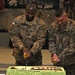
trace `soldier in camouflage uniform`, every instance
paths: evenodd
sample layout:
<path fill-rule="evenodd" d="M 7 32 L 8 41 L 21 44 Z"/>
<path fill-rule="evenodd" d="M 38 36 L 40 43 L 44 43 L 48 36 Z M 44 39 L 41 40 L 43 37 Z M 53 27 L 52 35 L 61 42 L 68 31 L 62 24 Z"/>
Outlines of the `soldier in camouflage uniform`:
<path fill-rule="evenodd" d="M 53 22 L 50 26 L 48 30 L 48 34 L 49 44 L 49 49 L 52 55 L 51 57 L 51 61 L 55 64 L 53 65 L 60 66 L 64 67 L 64 68 L 66 72 L 66 75 L 75 75 L 75 21 L 71 19 L 68 18 L 66 12 L 62 9 L 60 8 L 55 11 L 55 15 L 56 19 L 55 22 Z"/>
<path fill-rule="evenodd" d="M 31 3 L 29 3 L 26 7 L 26 14 L 20 16 L 16 18 L 12 24 L 10 25 L 9 30 L 10 35 L 12 43 L 14 48 L 13 53 L 14 58 L 15 56 L 16 61 L 16 65 L 24 65 L 35 66 L 35 65 L 37 66 L 42 65 L 42 58 L 41 49 L 43 46 L 45 42 L 46 32 L 47 29 L 46 26 L 45 22 L 41 19 L 37 17 L 36 12 L 37 12 L 36 5 Z"/>

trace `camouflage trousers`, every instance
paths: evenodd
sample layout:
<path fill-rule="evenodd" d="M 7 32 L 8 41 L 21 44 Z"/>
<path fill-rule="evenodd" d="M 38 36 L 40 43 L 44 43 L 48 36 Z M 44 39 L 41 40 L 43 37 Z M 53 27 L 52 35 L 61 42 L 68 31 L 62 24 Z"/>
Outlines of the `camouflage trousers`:
<path fill-rule="evenodd" d="M 15 61 L 15 65 L 20 66 L 41 66 L 42 64 L 42 55 L 41 51 L 40 51 L 34 55 L 27 59 L 26 60 L 23 56 L 23 52 L 21 50 L 15 49 L 14 48 L 12 56 L 13 55 L 15 57 L 16 63 Z"/>
<path fill-rule="evenodd" d="M 66 73 L 66 75 L 75 75 L 75 64 L 70 65 L 65 67 L 62 66 L 64 69 L 65 69 Z M 54 66 L 61 66 L 58 62 L 58 64 L 54 64 Z"/>
<path fill-rule="evenodd" d="M 64 68 L 66 71 L 66 75 L 75 75 L 75 64 L 72 64 L 72 65 L 64 67 Z"/>

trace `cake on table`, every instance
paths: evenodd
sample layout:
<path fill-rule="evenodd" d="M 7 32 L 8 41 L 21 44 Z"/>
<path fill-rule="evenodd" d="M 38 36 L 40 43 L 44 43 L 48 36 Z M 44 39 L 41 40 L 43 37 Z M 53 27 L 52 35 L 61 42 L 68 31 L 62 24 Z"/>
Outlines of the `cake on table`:
<path fill-rule="evenodd" d="M 66 73 L 64 69 L 64 68 L 56 66 L 12 66 L 8 67 L 8 68 L 6 72 L 6 75 L 66 75 Z"/>

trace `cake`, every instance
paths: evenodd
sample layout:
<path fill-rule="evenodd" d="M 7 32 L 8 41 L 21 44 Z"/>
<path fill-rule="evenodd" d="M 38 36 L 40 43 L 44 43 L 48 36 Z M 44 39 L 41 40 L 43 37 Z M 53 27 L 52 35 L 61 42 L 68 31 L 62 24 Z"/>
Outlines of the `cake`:
<path fill-rule="evenodd" d="M 12 66 L 8 67 L 8 68 L 6 72 L 6 75 L 66 75 L 66 73 L 64 69 L 64 68 L 56 66 Z"/>

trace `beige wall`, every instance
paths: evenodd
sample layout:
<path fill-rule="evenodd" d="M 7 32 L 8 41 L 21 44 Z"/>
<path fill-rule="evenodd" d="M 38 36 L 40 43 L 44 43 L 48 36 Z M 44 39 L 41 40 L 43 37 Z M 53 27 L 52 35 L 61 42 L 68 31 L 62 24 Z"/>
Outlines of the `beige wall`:
<path fill-rule="evenodd" d="M 2 13 L 1 11 L 0 14 L 0 29 L 7 29 L 8 28 L 10 24 L 16 16 L 18 16 L 24 13 L 25 13 L 25 9 L 19 9 L 13 8 L 11 9 L 3 9 Z M 42 17 L 44 21 L 45 21 L 47 25 L 51 25 L 50 24 L 54 19 L 53 15 L 54 17 L 54 13 L 53 12 L 55 11 L 51 10 L 41 10 L 42 14 Z M 39 11 L 38 12 L 39 14 Z"/>

